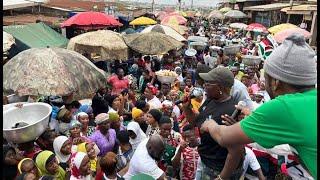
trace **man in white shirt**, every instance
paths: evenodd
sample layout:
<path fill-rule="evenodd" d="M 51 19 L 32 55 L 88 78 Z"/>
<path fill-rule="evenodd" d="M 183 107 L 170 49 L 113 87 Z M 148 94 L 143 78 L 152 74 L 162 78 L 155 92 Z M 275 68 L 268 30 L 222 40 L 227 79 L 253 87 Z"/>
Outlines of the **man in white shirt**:
<path fill-rule="evenodd" d="M 216 62 L 217 59 L 211 56 L 209 52 L 210 51 L 206 49 L 205 51 L 204 49 L 204 56 L 203 56 L 205 64 L 206 65 L 210 67 L 212 70 L 215 66 Z"/>
<path fill-rule="evenodd" d="M 145 89 L 144 94 L 146 98 L 146 102 L 150 105 L 150 109 L 160 109 L 162 108 L 162 104 L 161 101 L 154 95 L 156 94 L 158 90 L 152 85 L 148 83 L 146 88 Z"/>
<path fill-rule="evenodd" d="M 130 180 L 133 176 L 140 174 L 145 174 L 153 177 L 154 179 L 161 180 L 165 179 L 165 174 L 157 165 L 157 161 L 159 161 L 160 160 L 165 149 L 165 144 L 163 140 L 160 135 L 154 135 L 147 139 L 146 139 L 139 144 L 130 162 L 129 168 L 127 173 L 123 176 L 126 180 Z"/>
<path fill-rule="evenodd" d="M 249 166 L 255 173 L 256 171 L 257 177 L 258 175 L 259 180 L 264 180 L 266 179 L 264 175 L 263 174 L 261 167 L 253 151 L 249 148 L 245 147 L 245 158 L 243 164 L 243 172 L 242 176 L 244 176 Z"/>

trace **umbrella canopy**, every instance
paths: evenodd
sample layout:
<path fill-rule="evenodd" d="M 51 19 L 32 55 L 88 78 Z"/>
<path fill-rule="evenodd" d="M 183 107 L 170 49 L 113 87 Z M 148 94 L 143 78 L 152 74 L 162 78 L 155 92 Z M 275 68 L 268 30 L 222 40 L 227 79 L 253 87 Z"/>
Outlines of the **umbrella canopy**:
<path fill-rule="evenodd" d="M 9 50 L 10 50 L 11 47 L 14 43 L 15 45 L 15 40 L 13 36 L 10 34 L 4 31 L 3 32 L 3 52 L 5 52 Z"/>
<path fill-rule="evenodd" d="M 229 11 L 224 14 L 226 16 L 224 17 L 235 18 L 244 18 L 248 16 L 244 13 L 238 10 L 231 10 Z"/>
<path fill-rule="evenodd" d="M 297 26 L 289 23 L 282 23 L 284 24 L 280 24 L 272 27 L 267 30 L 271 33 L 274 34 L 275 34 L 281 31 L 288 29 L 294 28 L 298 28 Z"/>
<path fill-rule="evenodd" d="M 246 29 L 246 30 L 250 31 L 259 32 L 267 32 L 267 28 L 261 24 L 257 23 L 252 23 L 248 25 Z"/>
<path fill-rule="evenodd" d="M 194 17 L 196 13 L 195 11 L 186 11 L 187 17 Z"/>
<path fill-rule="evenodd" d="M 154 20 L 150 18 L 146 17 L 142 17 L 144 16 L 137 18 L 130 22 L 129 24 L 132 25 L 153 25 L 158 23 Z"/>
<path fill-rule="evenodd" d="M 72 94 L 74 95 L 74 99 L 81 100 L 79 99 L 91 98 L 94 93 L 100 88 L 106 86 L 106 74 L 86 58 L 77 52 L 59 48 L 33 48 L 24 51 L 15 56 L 7 63 L 3 67 L 3 89 L 5 93 L 11 91 L 20 96 L 30 95 L 39 96 L 48 96 L 52 95 L 57 96 L 68 96 Z"/>
<path fill-rule="evenodd" d="M 137 32 L 132 28 L 128 28 L 123 31 L 122 32 L 122 33 L 127 34 L 132 34 Z"/>
<path fill-rule="evenodd" d="M 85 33 L 72 38 L 69 42 L 67 49 L 72 50 L 73 50 L 82 54 L 86 53 L 87 54 L 92 54 L 92 53 L 96 54 L 100 56 L 100 58 L 95 59 L 96 61 L 105 60 L 127 60 L 128 58 L 129 49 L 128 48 L 120 34 L 109 30 L 97 30 L 99 31 L 94 31 Z"/>
<path fill-rule="evenodd" d="M 81 12 L 77 14 L 68 19 L 60 25 L 62 26 L 61 27 L 77 26 L 79 27 L 83 26 L 84 27 L 90 27 L 94 28 L 93 26 L 101 27 L 106 26 L 122 26 L 122 24 L 114 18 L 111 16 L 104 14 L 106 13 L 94 12 Z"/>
<path fill-rule="evenodd" d="M 299 28 L 292 28 L 290 29 L 284 30 L 275 34 L 274 37 L 274 38 L 278 43 L 282 43 L 287 37 L 295 33 L 297 33 L 301 34 L 307 39 L 309 39 L 311 37 L 311 33 L 303 29 Z"/>
<path fill-rule="evenodd" d="M 176 31 L 182 35 L 183 35 L 187 32 L 185 31 L 188 31 L 188 27 L 182 25 L 174 24 L 164 24 L 162 25 L 168 26 L 172 28 Z"/>
<path fill-rule="evenodd" d="M 186 24 L 187 20 L 187 19 L 180 15 L 169 15 L 165 17 L 164 17 L 161 22 L 161 24 L 177 24 L 181 25 Z"/>
<path fill-rule="evenodd" d="M 240 29 L 246 29 L 248 25 L 247 25 L 243 23 L 232 23 L 229 25 L 231 28 Z"/>
<path fill-rule="evenodd" d="M 218 19 L 224 19 L 224 15 L 221 11 L 217 10 L 213 10 L 213 12 L 212 10 L 208 16 L 209 19 L 215 19 L 213 18 Z"/>
<path fill-rule="evenodd" d="M 178 48 L 180 48 L 184 45 L 182 43 L 178 41 L 167 35 L 157 32 L 147 32 L 149 33 L 144 33 L 134 34 L 124 35 L 123 37 L 127 45 L 134 50 L 140 53 L 147 55 L 157 55 L 164 54 L 171 50 Z"/>
<path fill-rule="evenodd" d="M 231 10 L 233 10 L 229 7 L 223 7 L 225 8 L 221 8 L 219 11 L 223 13 L 225 13 Z"/>
<path fill-rule="evenodd" d="M 189 36 L 188 39 L 188 41 L 193 42 L 202 42 L 207 43 L 208 42 L 208 38 L 207 37 L 197 36 Z"/>
<path fill-rule="evenodd" d="M 177 40 L 178 41 L 186 41 L 186 39 L 180 34 L 172 28 L 168 26 L 162 25 L 157 24 L 157 25 L 150 26 L 146 28 L 142 31 L 142 33 L 153 32 L 157 32 L 165 34 Z"/>

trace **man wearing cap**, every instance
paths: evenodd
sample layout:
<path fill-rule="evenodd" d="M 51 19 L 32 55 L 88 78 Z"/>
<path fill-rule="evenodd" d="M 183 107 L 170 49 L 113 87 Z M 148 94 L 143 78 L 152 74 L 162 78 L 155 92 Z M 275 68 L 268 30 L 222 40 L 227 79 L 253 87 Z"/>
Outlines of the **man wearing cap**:
<path fill-rule="evenodd" d="M 98 156 L 104 156 L 106 153 L 111 151 L 116 152 L 117 148 L 118 148 L 116 142 L 116 133 L 114 129 L 110 129 L 110 127 L 109 114 L 105 113 L 99 113 L 95 118 L 95 122 L 98 128 L 89 138 L 93 143 L 94 141 L 100 150 L 100 154 L 99 152 Z"/>
<path fill-rule="evenodd" d="M 224 67 L 218 67 L 207 73 L 199 73 L 199 75 L 205 82 L 206 99 L 199 109 L 199 113 L 192 110 L 192 105 L 189 97 L 187 103 L 183 103 L 183 107 L 186 118 L 192 126 L 196 126 L 198 129 L 206 121 L 215 121 L 215 123 L 222 124 L 221 116 L 225 114 L 232 114 L 235 109 L 237 102 L 230 94 L 230 90 L 234 83 L 234 77 L 231 71 Z M 242 165 L 241 158 L 243 158 L 240 147 L 235 146 L 227 149 L 220 146 L 215 140 L 211 138 L 209 132 L 200 132 L 201 143 L 198 147 L 200 158 L 198 162 L 196 176 L 196 180 L 203 180 L 215 178 L 226 179 L 240 179 Z"/>
<path fill-rule="evenodd" d="M 230 126 L 223 126 L 219 125 L 214 121 L 207 121 L 202 126 L 202 130 L 210 133 L 211 137 L 215 139 L 219 144 L 225 147 L 252 143 L 256 142 L 266 148 L 271 148 L 277 145 L 284 144 L 289 144 L 299 154 L 297 154 L 303 167 L 316 179 L 317 175 L 317 108 L 317 90 L 314 88 L 317 81 L 317 72 L 315 60 L 315 53 L 300 34 L 295 34 L 288 37 L 284 40 L 283 44 L 276 48 L 266 60 L 264 65 L 266 89 L 272 100 L 265 103 L 249 115 L 249 113 L 245 113 L 247 117 L 241 121 Z M 232 119 L 228 116 L 225 116 L 224 120 Z"/>

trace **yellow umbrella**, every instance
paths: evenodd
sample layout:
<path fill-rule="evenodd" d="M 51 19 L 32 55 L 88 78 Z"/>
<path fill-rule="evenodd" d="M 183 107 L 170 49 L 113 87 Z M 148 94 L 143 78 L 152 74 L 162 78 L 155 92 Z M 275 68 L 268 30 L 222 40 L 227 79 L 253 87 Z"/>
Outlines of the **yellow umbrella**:
<path fill-rule="evenodd" d="M 284 24 L 280 24 L 272 27 L 267 30 L 272 34 L 275 34 L 284 30 L 293 28 L 297 28 L 297 26 L 289 23 L 282 23 Z"/>
<path fill-rule="evenodd" d="M 131 25 L 153 25 L 158 23 L 154 20 L 150 18 L 146 17 L 142 17 L 144 16 L 140 17 L 134 20 L 129 23 Z"/>
<path fill-rule="evenodd" d="M 225 13 L 231 10 L 233 10 L 229 7 L 225 7 L 223 8 L 222 8 L 218 11 Z"/>

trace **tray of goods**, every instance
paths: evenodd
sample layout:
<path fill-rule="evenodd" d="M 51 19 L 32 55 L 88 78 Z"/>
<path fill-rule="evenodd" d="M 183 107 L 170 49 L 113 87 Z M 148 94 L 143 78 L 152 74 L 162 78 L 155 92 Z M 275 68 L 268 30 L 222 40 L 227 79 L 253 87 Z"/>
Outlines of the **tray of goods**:
<path fill-rule="evenodd" d="M 157 79 L 162 83 L 170 83 L 170 84 L 174 82 L 174 81 L 178 76 L 178 74 L 176 72 L 168 70 L 159 70 L 161 71 L 157 71 L 155 74 L 157 75 Z"/>

